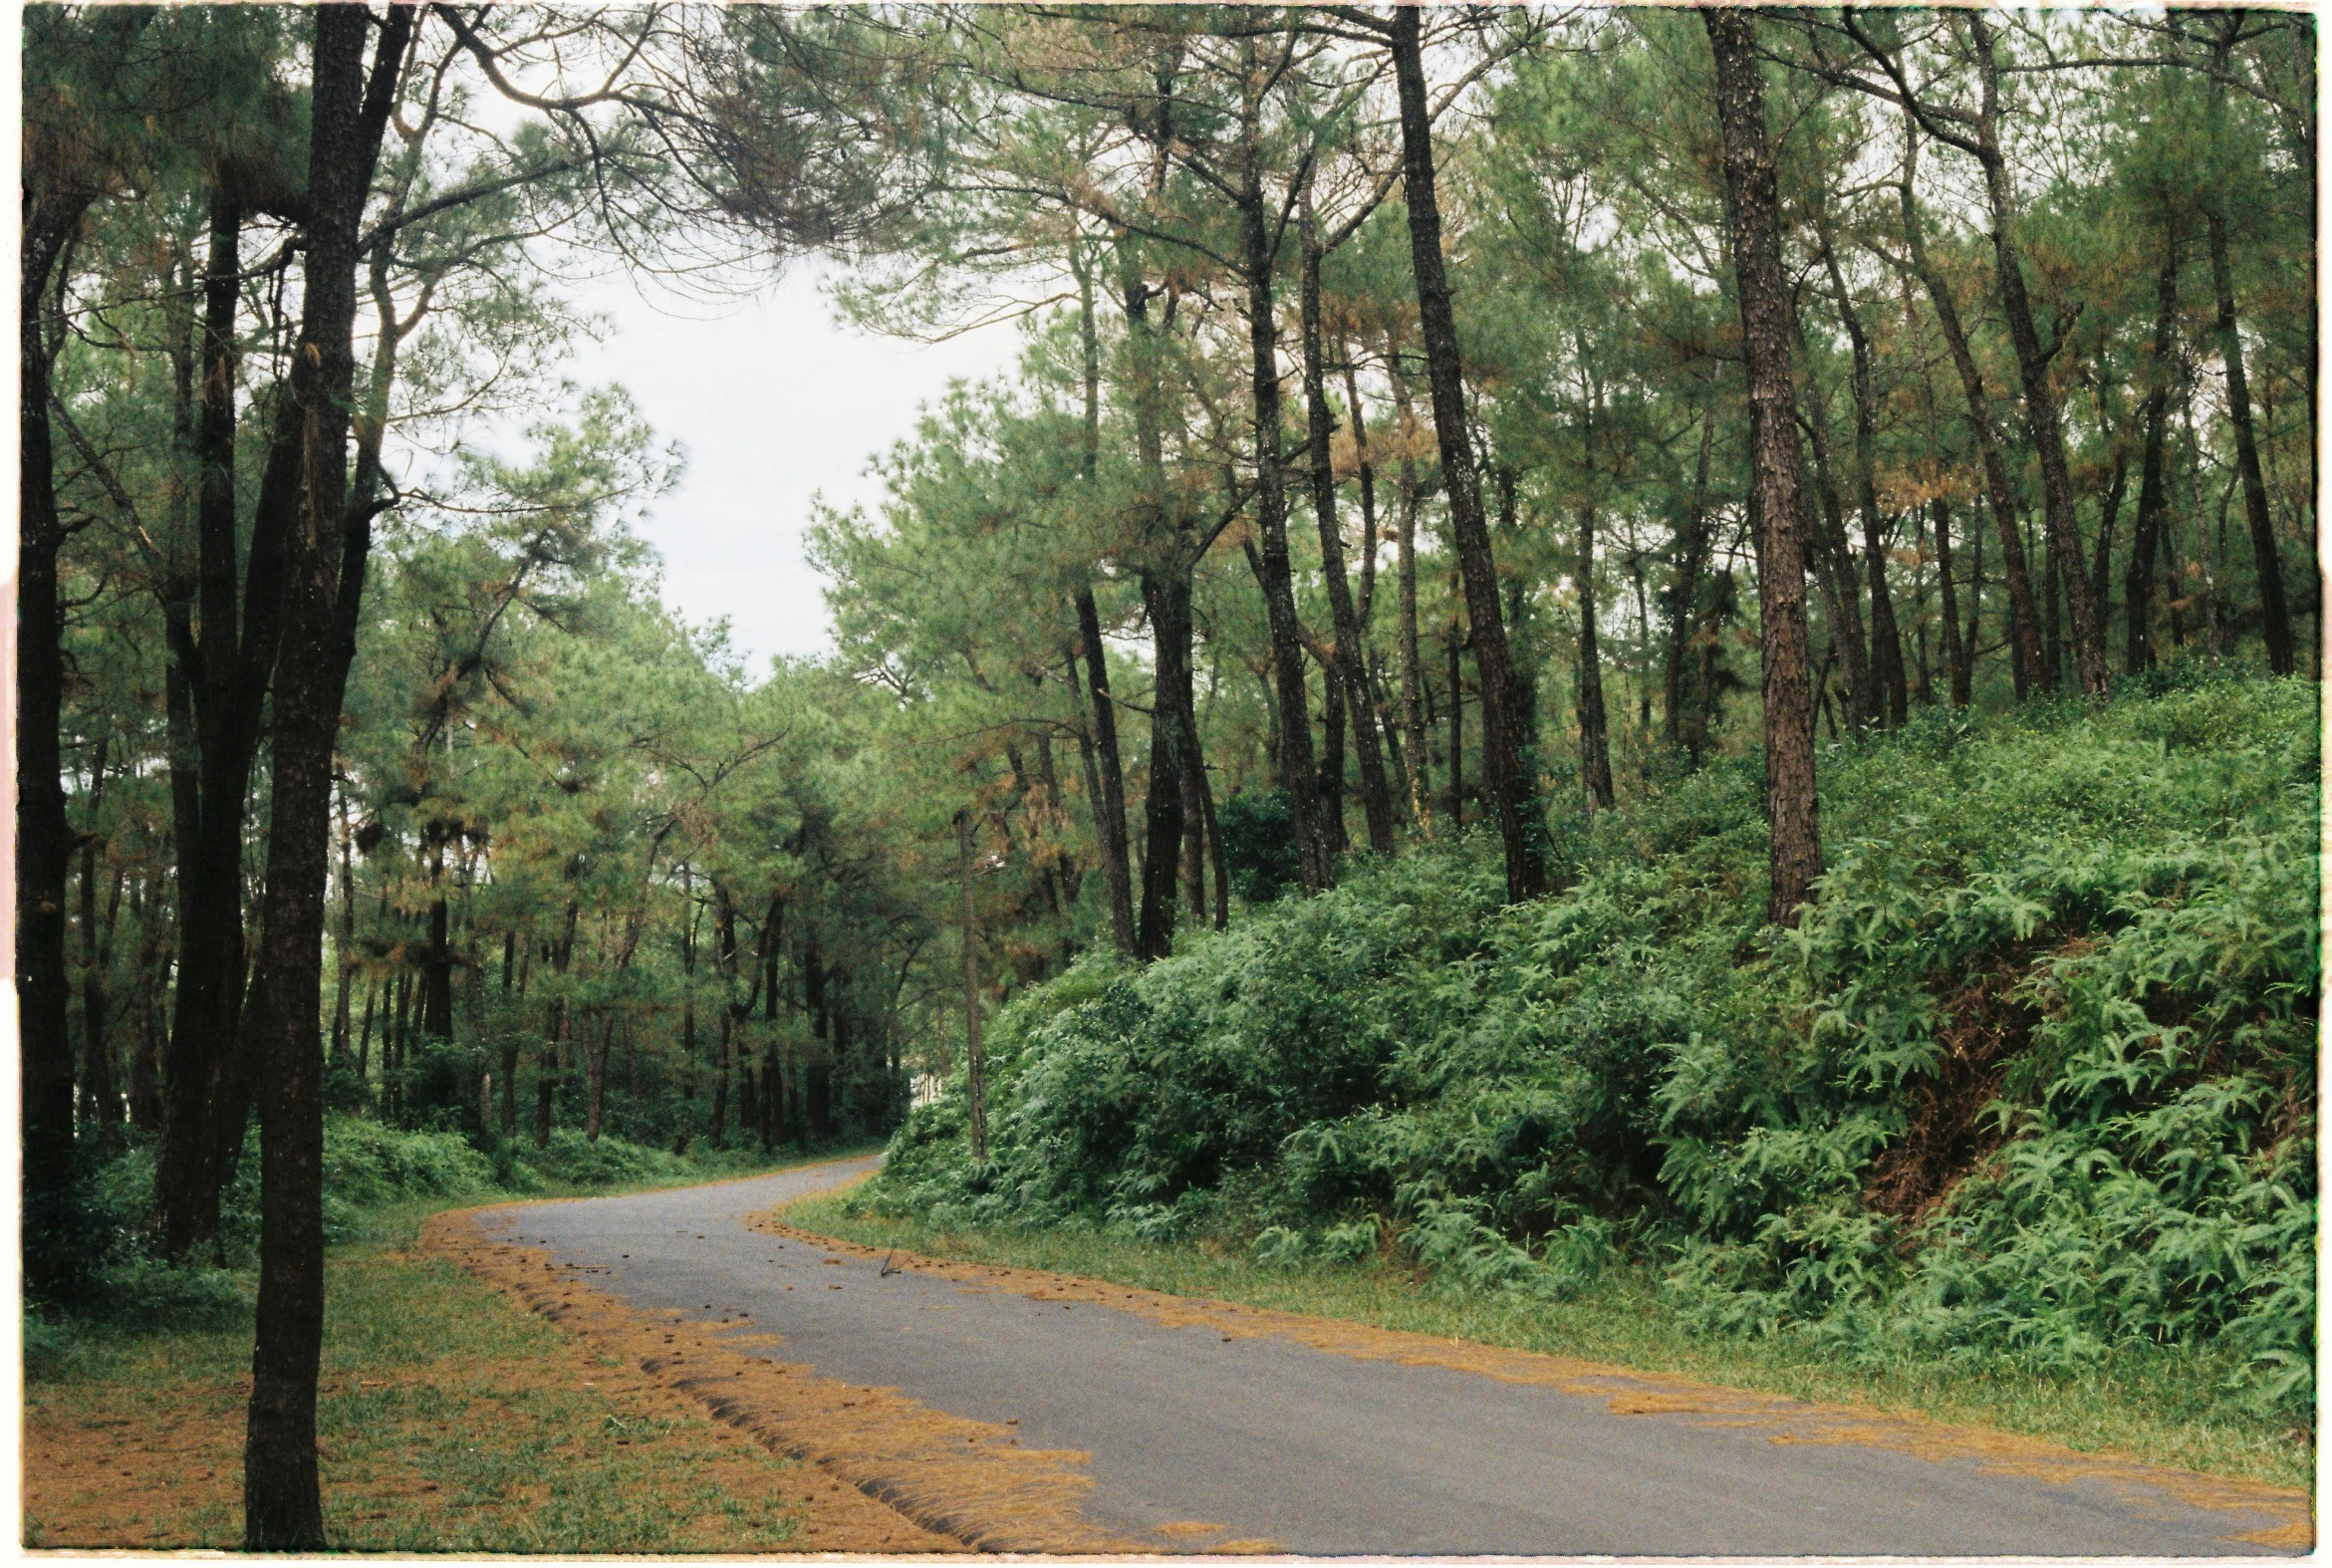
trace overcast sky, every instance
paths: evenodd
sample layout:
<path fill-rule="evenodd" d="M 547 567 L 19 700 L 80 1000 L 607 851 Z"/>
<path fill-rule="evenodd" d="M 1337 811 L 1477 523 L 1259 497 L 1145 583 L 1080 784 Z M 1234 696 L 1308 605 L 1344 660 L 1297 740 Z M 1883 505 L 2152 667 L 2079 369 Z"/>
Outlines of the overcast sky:
<path fill-rule="evenodd" d="M 664 559 L 664 601 L 693 622 L 726 617 L 750 671 L 760 673 L 773 653 L 816 653 L 832 646 L 821 584 L 803 558 L 803 539 L 815 494 L 837 505 L 875 500 L 881 487 L 866 475 L 868 459 L 911 431 L 921 404 L 938 399 L 950 379 L 991 377 L 1014 362 L 1020 338 L 1008 322 L 932 347 L 871 336 L 834 322 L 812 265 L 799 265 L 748 302 L 713 305 L 643 295 L 620 275 L 578 292 L 578 303 L 607 317 L 615 329 L 603 345 L 587 345 L 566 370 L 583 387 L 622 384 L 660 439 L 676 439 L 685 447 L 686 469 L 676 489 L 656 504 L 643 532 Z"/>

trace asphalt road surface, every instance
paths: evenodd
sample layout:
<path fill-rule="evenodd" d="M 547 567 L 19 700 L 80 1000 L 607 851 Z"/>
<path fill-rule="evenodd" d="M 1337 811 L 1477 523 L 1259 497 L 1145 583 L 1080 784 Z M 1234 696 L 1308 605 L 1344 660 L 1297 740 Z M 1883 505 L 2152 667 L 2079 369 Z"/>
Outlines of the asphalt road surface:
<path fill-rule="evenodd" d="M 521 1207 L 482 1217 L 484 1235 L 544 1247 L 557 1261 L 601 1269 L 591 1283 L 645 1309 L 677 1309 L 705 1321 L 738 1308 L 784 1342 L 762 1354 L 858 1384 L 885 1386 L 950 1415 L 1000 1423 L 1015 1417 L 1029 1445 L 1089 1450 L 1094 1487 L 1084 1506 L 1094 1523 L 1173 1551 L 1198 1544 L 1153 1533 L 1168 1521 L 1202 1520 L 1300 1554 L 2015 1555 L 2267 1555 L 2235 1537 L 2272 1520 L 2095 1480 L 2053 1481 L 1855 1443 L 1789 1443 L 1676 1415 L 1614 1415 L 1607 1400 L 1441 1368 L 1355 1359 L 1273 1337 L 1233 1338 L 1098 1305 L 1073 1310 L 909 1271 L 879 1277 L 878 1263 L 846 1255 L 840 1268 L 744 1228 L 746 1216 L 873 1169 L 871 1158 L 703 1187 Z M 812 1268 L 822 1288 L 785 1290 Z"/>

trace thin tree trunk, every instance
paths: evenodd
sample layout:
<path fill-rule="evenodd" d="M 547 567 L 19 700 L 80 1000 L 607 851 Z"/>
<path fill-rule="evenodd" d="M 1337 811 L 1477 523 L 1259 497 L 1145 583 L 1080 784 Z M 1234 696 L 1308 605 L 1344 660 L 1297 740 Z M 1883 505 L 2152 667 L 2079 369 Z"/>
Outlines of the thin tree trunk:
<path fill-rule="evenodd" d="M 1810 491 L 1801 492 L 1805 527 L 1813 542 L 1815 575 L 1822 585 L 1832 624 L 1831 642 L 1847 682 L 1853 724 L 1859 732 L 1884 721 L 1884 698 L 1871 660 L 1852 549 L 1843 524 L 1843 511 L 1830 458 L 1827 403 L 1818 379 L 1809 367 L 1805 390 L 1804 429 L 1812 451 L 1814 483 Z M 1802 323 L 1797 323 L 1797 343 L 1804 346 Z"/>
<path fill-rule="evenodd" d="M 1595 588 L 1595 539 L 1596 509 L 1591 504 L 1580 511 L 1580 547 L 1576 578 L 1580 613 L 1578 719 L 1580 729 L 1581 769 L 1592 809 L 1612 809 L 1616 800 L 1609 752 L 1608 725 L 1603 689 L 1597 626 L 1599 611 Z"/>
<path fill-rule="evenodd" d="M 1141 579 L 1154 640 L 1154 685 L 1150 777 L 1145 810 L 1147 835 L 1136 955 L 1144 963 L 1170 953 L 1175 916 L 1175 883 L 1184 831 L 1181 787 L 1183 741 L 1179 693 L 1190 685 L 1190 582 L 1186 569 L 1146 572 Z"/>
<path fill-rule="evenodd" d="M 20 272 L 20 520 L 16 604 L 17 711 L 16 929 L 25 1287 L 38 1300 L 73 1295 L 85 1269 L 74 1168 L 75 1079 L 66 964 L 67 884 L 74 841 L 63 782 L 64 615 L 59 586 L 59 553 L 66 534 L 57 506 L 50 413 L 52 351 L 42 324 L 51 278 L 92 197 L 78 193 L 25 203 Z"/>
<path fill-rule="evenodd" d="M 1412 819 L 1429 840 L 1432 836 L 1432 825 L 1429 753 L 1426 746 L 1423 672 L 1419 632 L 1416 538 L 1420 494 L 1414 459 L 1408 455 L 1407 438 L 1414 426 L 1414 413 L 1395 356 L 1388 352 L 1389 371 L 1405 439 L 1401 468 L 1401 511 L 1397 537 L 1397 635 L 1402 692 L 1403 727 L 1408 768 L 1408 794 Z"/>
<path fill-rule="evenodd" d="M 984 1052 L 982 1047 L 977 952 L 978 935 L 974 889 L 972 813 L 967 808 L 955 814 L 958 836 L 961 907 L 960 938 L 967 1052 L 967 1113 L 970 1148 L 974 1162 L 984 1162 L 987 1157 L 987 1131 Z"/>
<path fill-rule="evenodd" d="M 1412 261 L 1453 543 L 1463 582 L 1482 709 L 1484 792 L 1496 815 L 1504 855 L 1507 900 L 1516 904 L 1538 896 L 1549 885 L 1543 826 L 1519 755 L 1512 662 L 1504 631 L 1495 566 L 1464 414 L 1462 366 L 1443 255 L 1418 6 L 1397 8 L 1390 31 L 1400 107 Z"/>
<path fill-rule="evenodd" d="M 1322 260 L 1307 183 L 1302 205 L 1301 342 L 1308 424 L 1311 491 L 1334 635 L 1336 682 L 1351 723 L 1364 812 L 1372 853 L 1390 855 L 1394 847 L 1394 818 L 1372 692 L 1367 677 L 1361 622 L 1350 593 L 1337 502 L 1331 441 L 1333 422 L 1326 392 L 1320 275 Z M 1334 760 L 1330 823 L 1337 850 L 1343 850 L 1341 746 Z M 1373 518 L 1364 517 L 1364 528 L 1373 532 Z M 1355 439 L 1361 440 L 1356 410 Z"/>
<path fill-rule="evenodd" d="M 2292 674 L 2296 667 L 2295 649 L 2281 570 L 2279 547 L 2274 535 L 2262 473 L 2239 333 L 2222 205 L 2212 198 L 2205 207 L 2209 254 L 2216 297 L 2216 334 L 2224 369 L 2227 408 L 2235 439 L 2237 463 L 2258 583 L 2262 630 L 2270 672 L 2280 675 Z"/>
<path fill-rule="evenodd" d="M 1673 752 L 1682 748 L 1685 653 L 1690 636 L 1707 546 L 1707 484 L 1715 415 L 1713 399 L 1703 419 L 1703 428 L 1692 488 L 1686 502 L 1684 526 L 1679 537 L 1684 550 L 1670 594 L 1670 630 L 1664 669 L 1664 725 L 1666 746 Z"/>
<path fill-rule="evenodd" d="M 1789 365 L 1790 311 L 1781 265 L 1777 178 L 1768 139 L 1752 19 L 1743 10 L 1702 10 L 1714 57 L 1728 229 L 1741 315 L 1750 408 L 1754 514 L 1762 635 L 1765 779 L 1770 848 L 1769 920 L 1793 925 L 1822 869 L 1814 769 L 1813 716 L 1803 579 L 1804 541 L 1798 536 L 1800 483 Z"/>
<path fill-rule="evenodd" d="M 352 511 L 348 466 L 358 227 L 414 18 L 411 7 L 389 9 L 369 82 L 363 56 L 374 18 L 359 8 L 326 8 L 316 13 L 309 198 L 301 344 L 294 361 L 293 392 L 304 424 L 300 521 L 286 564 L 285 631 L 274 698 L 271 818 L 253 1034 L 261 1070 L 262 1216 L 253 1377 L 244 1467 L 245 1545 L 252 1550 L 314 1551 L 324 1544 L 315 1430 L 317 1382 L 324 1316 L 320 967 L 330 850 L 331 775 L 370 538 L 368 506 L 380 432 L 369 429 Z"/>
<path fill-rule="evenodd" d="M 1943 650 L 1948 672 L 1948 700 L 1953 708 L 1965 709 L 1971 701 L 1971 643 L 1962 639 L 1953 577 L 1950 510 L 1947 500 L 1940 494 L 1930 502 L 1936 539 L 1942 606 Z"/>
<path fill-rule="evenodd" d="M 1303 633 L 1294 601 L 1281 451 L 1281 404 L 1273 283 L 1276 259 L 1271 220 L 1261 182 L 1260 103 L 1252 86 L 1241 112 L 1245 146 L 1242 188 L 1237 198 L 1242 286 L 1245 292 L 1255 442 L 1254 527 L 1259 548 L 1256 572 L 1266 608 L 1280 732 L 1279 754 L 1297 850 L 1301 886 L 1306 894 L 1316 893 L 1333 884 L 1333 865 L 1317 793 L 1317 773 L 1310 726 Z M 1262 76 L 1250 63 L 1246 81 L 1259 86 Z"/>
<path fill-rule="evenodd" d="M 1855 462 L 1858 504 L 1863 520 L 1865 559 L 1871 603 L 1872 694 L 1885 700 L 1884 722 L 1897 728 L 1908 719 L 1909 701 L 1901 639 L 1887 576 L 1888 547 L 1886 522 L 1880 511 L 1876 487 L 1876 396 L 1872 383 L 1872 346 L 1847 291 L 1826 226 L 1820 231 L 1822 256 L 1831 281 L 1835 303 L 1849 338 L 1852 358 L 1851 392 L 1855 414 Z"/>
<path fill-rule="evenodd" d="M 1988 397 L 1948 282 L 1929 259 L 1913 183 L 1918 145 L 1916 126 L 1906 126 L 1909 144 L 1906 175 L 1901 188 L 1907 243 L 1913 264 L 1936 309 L 1939 323 L 1961 384 L 2002 552 L 2003 571 L 2010 598 L 2009 640 L 2017 697 L 2022 700 L 2030 683 L 2043 676 L 2037 617 L 2027 564 L 2016 529 L 2014 492 L 1989 409 Z M 1972 635 L 1968 641 L 1971 661 L 1976 644 Z M 1978 608 L 1971 597 L 1971 617 Z"/>
<path fill-rule="evenodd" d="M 1997 69 L 1990 24 L 1973 11 L 1959 14 L 1974 43 L 1982 89 L 1977 132 L 1996 263 L 1996 283 L 2022 385 L 2028 428 L 2042 476 L 2046 532 L 2055 560 L 2072 565 L 2056 574 L 2069 614 L 2072 650 L 2083 693 L 2098 698 L 2111 690 L 2103 638 L 2083 576 L 2070 473 L 2064 444 L 2058 400 L 2048 367 L 2060 344 L 2042 347 L 2023 275 L 2009 172 L 1997 140 Z"/>
<path fill-rule="evenodd" d="M 2176 237 L 2166 231 L 2164 264 L 2158 282 L 2157 307 L 2144 411 L 2144 438 L 2138 511 L 2124 583 L 2126 622 L 2125 669 L 2133 675 L 2152 665 L 2152 598 L 2164 515 L 2168 496 L 2165 459 L 2170 382 L 2176 368 L 2177 289 L 2178 263 Z"/>

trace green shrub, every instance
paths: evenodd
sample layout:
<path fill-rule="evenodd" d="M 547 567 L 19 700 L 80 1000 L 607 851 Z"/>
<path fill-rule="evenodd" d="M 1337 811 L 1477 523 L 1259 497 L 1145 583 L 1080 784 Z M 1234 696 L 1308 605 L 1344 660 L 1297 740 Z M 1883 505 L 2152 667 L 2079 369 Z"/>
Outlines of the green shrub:
<path fill-rule="evenodd" d="M 1989 719 L 1930 708 L 1894 736 L 1821 754 L 1827 877 L 1798 931 L 1761 930 L 1765 840 L 1755 757 L 1665 780 L 1638 806 L 1559 826 L 1571 876 L 1561 896 L 1504 909 L 1493 846 L 1478 836 L 1349 865 L 1337 890 L 1260 909 L 1228 933 L 1195 932 L 1146 970 L 1094 959 L 1014 1001 L 993 1033 L 989 1159 L 974 1166 L 963 1147 L 960 1084 L 908 1120 L 864 1207 L 948 1222 L 1106 1225 L 1149 1239 L 1213 1231 L 1267 1264 L 1370 1254 L 1384 1231 L 1451 1288 L 1559 1296 L 1593 1279 L 1621 1247 L 1663 1264 L 1676 1306 L 1710 1332 L 1814 1334 L 1850 1357 L 2000 1357 L 2031 1368 L 2075 1369 L 2134 1343 L 2221 1345 L 2248 1363 L 2231 1396 L 2304 1416 L 2313 1404 L 2319 755 L 2313 687 L 2193 672 L 2095 710 L 2065 701 Z"/>

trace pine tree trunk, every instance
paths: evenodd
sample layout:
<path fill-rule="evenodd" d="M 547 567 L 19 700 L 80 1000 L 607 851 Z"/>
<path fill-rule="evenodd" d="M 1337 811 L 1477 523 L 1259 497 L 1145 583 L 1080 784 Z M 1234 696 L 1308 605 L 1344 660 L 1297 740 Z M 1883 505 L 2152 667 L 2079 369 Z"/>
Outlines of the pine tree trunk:
<path fill-rule="evenodd" d="M 1855 415 L 1855 460 L 1858 505 L 1863 521 L 1866 566 L 1870 596 L 1873 699 L 1885 698 L 1884 712 L 1874 714 L 1891 727 L 1900 727 L 1909 717 L 1908 687 L 1900 634 L 1887 576 L 1888 542 L 1876 492 L 1876 399 L 1872 382 L 1872 354 L 1870 342 L 1849 295 L 1826 229 L 1821 234 L 1821 254 L 1830 277 L 1835 302 L 1849 339 L 1852 359 L 1851 392 Z"/>
<path fill-rule="evenodd" d="M 2054 560 L 2073 565 L 2056 573 L 2069 615 L 2072 651 L 2082 691 L 2092 697 L 2104 696 L 2111 690 L 2103 638 L 2080 568 L 2081 554 L 2060 407 L 2048 371 L 2057 346 L 2041 346 L 2023 274 L 2009 173 L 1997 139 L 1997 72 L 1990 25 L 1974 12 L 1960 13 L 1974 43 L 1983 90 L 1977 132 L 1995 256 L 1997 289 L 2022 384 L 2027 426 L 2042 477 L 2046 533 Z"/>
<path fill-rule="evenodd" d="M 2178 260 L 2175 236 L 2165 234 L 2165 261 L 2158 281 L 2157 306 L 2144 411 L 2144 439 L 2137 518 L 2124 583 L 2126 626 L 2125 669 L 2133 675 L 2153 665 L 2152 599 L 2164 514 L 2168 498 L 2165 458 L 2170 383 L 2175 372 L 2178 299 Z"/>
<path fill-rule="evenodd" d="M 1909 171 L 1901 193 L 1907 242 L 1914 267 L 1937 312 L 1938 322 L 1961 384 L 2002 552 L 2003 570 L 2010 598 L 2009 641 L 2017 698 L 2022 701 L 2030 684 L 2042 676 L 2037 615 L 2026 560 L 2015 528 L 2015 494 L 1989 411 L 1988 396 L 1948 282 L 1931 263 Z M 1972 579 L 1970 617 L 1980 609 L 1980 574 Z M 1917 131 L 1910 130 L 1912 158 L 1917 159 Z M 1976 643 L 1972 632 L 1967 639 L 1971 661 Z"/>
<path fill-rule="evenodd" d="M 1600 614 L 1595 583 L 1595 507 L 1587 506 L 1580 512 L 1580 549 L 1576 577 L 1580 616 L 1578 716 L 1580 729 L 1581 769 L 1591 809 L 1611 810 L 1616 800 L 1609 752 L 1607 712 L 1604 699 L 1597 623 Z"/>
<path fill-rule="evenodd" d="M 1100 789 L 1093 802 L 1111 917 L 1113 941 L 1121 952 L 1132 954 L 1137 943 L 1129 858 L 1128 823 L 1123 772 L 1116 718 L 1097 607 L 1090 589 L 1082 589 L 1077 596 L 1080 636 L 1095 704 L 1087 740 L 1097 769 Z"/>
<path fill-rule="evenodd" d="M 1271 218 L 1262 189 L 1257 102 L 1251 99 L 1242 112 L 1245 131 L 1245 182 L 1237 200 L 1255 437 L 1254 525 L 1258 548 L 1255 571 L 1265 604 L 1277 703 L 1280 767 L 1289 802 L 1302 890 L 1314 894 L 1333 884 L 1333 867 L 1317 792 L 1318 782 L 1310 722 L 1304 640 L 1294 600 L 1281 450 L 1281 406 L 1273 281 L 1277 253 L 1270 240 Z M 1260 72 L 1249 71 L 1248 81 L 1260 82 Z"/>
<path fill-rule="evenodd" d="M 1334 423 L 1326 392 L 1320 272 L 1323 257 L 1314 234 L 1308 188 L 1303 203 L 1301 290 L 1301 335 L 1312 500 L 1321 546 L 1324 578 L 1335 637 L 1335 682 L 1345 711 L 1330 718 L 1331 734 L 1340 727 L 1335 720 L 1349 715 L 1371 852 L 1387 856 L 1394 850 L 1394 818 L 1374 703 L 1365 667 L 1363 634 L 1347 580 L 1331 442 Z M 1326 807 L 1336 851 L 1344 851 L 1342 747 L 1331 746 L 1330 766 L 1323 768 L 1323 783 L 1334 788 Z M 1373 518 L 1364 517 L 1364 526 L 1373 532 Z M 1361 439 L 1355 411 L 1355 439 Z"/>
<path fill-rule="evenodd" d="M 1166 956 L 1170 950 L 1175 917 L 1175 885 L 1184 831 L 1181 784 L 1183 744 L 1179 693 L 1190 684 L 1190 584 L 1186 570 L 1145 572 L 1141 583 L 1153 630 L 1154 675 L 1150 777 L 1145 810 L 1147 839 L 1136 952 L 1143 963 Z"/>
<path fill-rule="evenodd" d="M 2216 334 L 2224 369 L 2227 408 L 2235 439 L 2237 463 L 2258 586 L 2262 630 L 2270 672 L 2288 676 L 2296 669 L 2295 648 L 2280 563 L 2261 467 L 2232 287 L 2225 220 L 2220 202 L 2213 198 L 2205 207 L 2208 247 L 2216 299 Z"/>
<path fill-rule="evenodd" d="M 300 348 L 294 359 L 293 392 L 304 423 L 300 524 L 286 554 L 284 635 L 274 695 L 270 826 L 253 1033 L 261 1074 L 262 1217 L 255 1348 L 245 1460 L 245 1544 L 252 1550 L 313 1550 L 324 1544 L 316 1449 L 316 1389 L 323 1328 L 321 959 L 329 863 L 332 772 L 370 538 L 370 517 L 351 506 L 347 446 L 353 386 L 358 226 L 413 20 L 411 7 L 389 10 L 369 84 L 363 50 L 374 21 L 364 9 L 325 8 L 315 14 L 308 235 Z M 360 482 L 354 507 L 369 503 L 368 485 Z"/>
<path fill-rule="evenodd" d="M 1953 576 L 1950 509 L 1947 500 L 1939 494 L 1930 502 L 1936 538 L 1942 606 L 1943 648 L 1948 673 L 1949 702 L 1953 708 L 1966 709 L 1971 699 L 1971 642 L 1962 639 L 1958 617 L 1956 591 Z"/>
<path fill-rule="evenodd" d="M 61 731 L 65 682 L 59 554 L 65 536 L 56 497 L 50 412 L 52 356 L 43 327 L 45 291 L 91 197 L 80 194 L 25 204 L 20 282 L 20 519 L 16 607 L 17 709 L 16 977 L 18 998 L 25 1288 L 37 1300 L 73 1295 L 84 1270 L 74 1172 L 75 1079 L 66 964 L 66 889 L 74 838 L 67 813 Z"/>
<path fill-rule="evenodd" d="M 1462 367 L 1442 249 L 1418 6 L 1403 6 L 1392 19 L 1391 40 L 1400 107 L 1412 262 L 1453 542 L 1462 576 L 1482 708 L 1484 795 L 1496 814 L 1505 863 L 1507 900 L 1516 904 L 1538 896 L 1549 883 L 1543 830 L 1530 782 L 1522 769 L 1515 722 L 1513 670 L 1501 614 L 1496 573 L 1464 411 Z"/>
<path fill-rule="evenodd" d="M 1792 413 L 1789 302 L 1782 271 L 1776 173 L 1769 144 L 1752 19 L 1743 10 L 1702 10 L 1714 55 L 1729 246 L 1736 276 L 1749 396 L 1762 645 L 1766 804 L 1770 831 L 1768 919 L 1777 924 L 1792 925 L 1823 870 L 1814 768 L 1814 727 L 1805 607 L 1798 456 Z"/>
<path fill-rule="evenodd" d="M 1678 538 L 1683 550 L 1670 595 L 1670 628 L 1664 667 L 1664 740 L 1671 753 L 1683 748 L 1685 655 L 1690 637 L 1707 547 L 1707 486 L 1715 416 L 1713 401 L 1705 416 L 1692 488 L 1686 503 L 1684 525 Z"/>
<path fill-rule="evenodd" d="M 1415 464 L 1405 451 L 1401 465 L 1402 507 L 1397 536 L 1397 635 L 1402 692 L 1403 727 L 1408 770 L 1408 796 L 1412 819 L 1429 840 L 1432 835 L 1430 761 L 1425 739 L 1425 686 L 1419 633 L 1416 537 L 1420 493 Z M 1388 369 L 1406 437 L 1414 423 L 1413 410 L 1397 363 Z"/>

